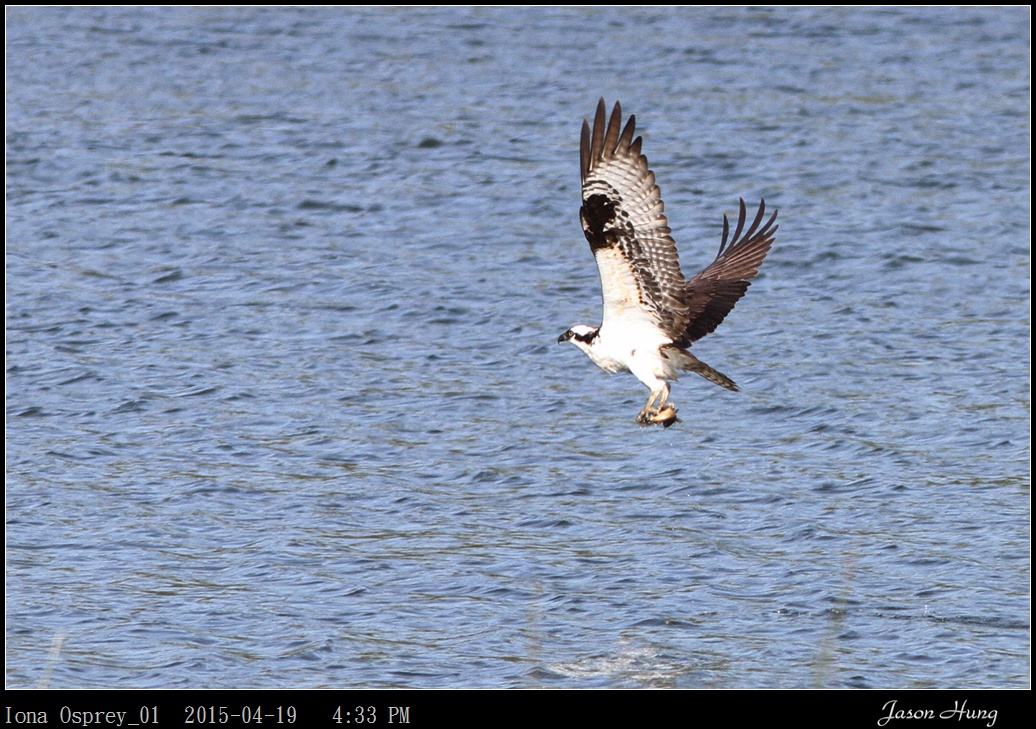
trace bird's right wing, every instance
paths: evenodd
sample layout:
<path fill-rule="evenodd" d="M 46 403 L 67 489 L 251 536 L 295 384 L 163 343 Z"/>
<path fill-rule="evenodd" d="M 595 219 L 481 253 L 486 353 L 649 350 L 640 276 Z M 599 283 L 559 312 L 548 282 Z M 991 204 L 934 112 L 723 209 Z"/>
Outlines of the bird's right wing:
<path fill-rule="evenodd" d="M 777 211 L 760 227 L 765 211 L 765 201 L 761 201 L 758 212 L 751 226 L 745 232 L 746 206 L 742 198 L 738 222 L 733 236 L 728 247 L 729 221 L 725 215 L 722 241 L 718 255 L 712 263 L 686 284 L 686 300 L 689 311 L 689 320 L 679 344 L 684 347 L 714 331 L 745 293 L 775 240 Z"/>

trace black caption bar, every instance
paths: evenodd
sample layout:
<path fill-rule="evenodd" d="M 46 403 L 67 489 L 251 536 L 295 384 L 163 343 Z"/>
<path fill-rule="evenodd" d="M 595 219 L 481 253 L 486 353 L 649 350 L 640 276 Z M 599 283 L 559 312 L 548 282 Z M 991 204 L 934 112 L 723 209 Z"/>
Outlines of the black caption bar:
<path fill-rule="evenodd" d="M 988 729 L 1031 725 L 1026 691 L 757 691 L 712 689 L 706 690 L 540 690 L 532 688 L 505 690 L 256 690 L 166 691 L 30 690 L 5 692 L 5 722 L 7 726 L 56 726 L 94 729 L 112 727 L 255 727 L 262 729 L 297 727 L 335 728 L 493 726 L 515 724 L 522 726 L 618 726 L 641 727 L 674 722 L 682 726 L 731 726 L 749 722 L 751 726 L 836 727 Z"/>

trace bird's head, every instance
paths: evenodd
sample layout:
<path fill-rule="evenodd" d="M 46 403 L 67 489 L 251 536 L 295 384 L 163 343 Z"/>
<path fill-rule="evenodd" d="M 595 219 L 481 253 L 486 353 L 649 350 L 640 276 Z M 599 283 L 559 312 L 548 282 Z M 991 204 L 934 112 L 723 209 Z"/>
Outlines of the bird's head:
<path fill-rule="evenodd" d="M 585 349 L 589 348 L 596 337 L 599 329 L 585 325 L 575 325 L 558 338 L 558 343 L 569 342 L 581 349 Z"/>

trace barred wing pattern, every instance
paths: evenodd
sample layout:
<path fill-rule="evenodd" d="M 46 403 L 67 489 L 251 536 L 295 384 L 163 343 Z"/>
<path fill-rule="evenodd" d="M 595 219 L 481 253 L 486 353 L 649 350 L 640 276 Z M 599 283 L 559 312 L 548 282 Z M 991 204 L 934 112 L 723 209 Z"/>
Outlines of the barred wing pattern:
<path fill-rule="evenodd" d="M 604 301 L 604 325 L 619 317 L 649 315 L 655 324 L 672 337 L 680 336 L 689 322 L 689 312 L 684 300 L 686 281 L 680 269 L 677 252 L 654 175 L 641 151 L 642 138 L 633 139 L 636 118 L 632 114 L 621 133 L 621 106 L 617 101 L 606 127 L 606 108 L 603 98 L 599 101 L 592 131 L 584 120 L 581 141 L 581 170 L 583 203 L 580 213 L 583 229 L 598 264 Z"/>
<path fill-rule="evenodd" d="M 762 201 L 753 223 L 745 231 L 746 207 L 742 198 L 737 226 L 728 246 L 729 220 L 724 216 L 723 238 L 716 259 L 689 282 L 684 279 L 659 190 L 645 156 L 641 153 L 642 137 L 633 138 L 636 118 L 632 114 L 621 132 L 621 105 L 616 102 L 609 120 L 603 98 L 598 105 L 592 130 L 584 120 L 581 139 L 581 170 L 583 203 L 580 213 L 583 228 L 598 266 L 604 301 L 603 327 L 611 320 L 646 317 L 682 348 L 714 331 L 747 290 L 775 239 L 777 211 L 762 226 L 766 201 Z"/>

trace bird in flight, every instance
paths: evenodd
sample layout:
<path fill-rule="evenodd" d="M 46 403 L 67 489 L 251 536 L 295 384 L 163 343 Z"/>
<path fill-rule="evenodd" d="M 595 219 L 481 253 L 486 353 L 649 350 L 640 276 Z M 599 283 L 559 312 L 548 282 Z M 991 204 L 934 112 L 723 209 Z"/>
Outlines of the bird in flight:
<path fill-rule="evenodd" d="M 692 343 L 714 331 L 747 290 L 774 241 L 776 210 L 763 225 L 766 201 L 761 201 L 753 223 L 746 229 L 746 206 L 742 198 L 738 222 L 731 238 L 729 222 L 724 214 L 722 239 L 716 259 L 688 282 L 682 273 L 658 186 L 641 149 L 642 137 L 634 138 L 635 116 L 631 115 L 623 129 L 620 103 L 616 102 L 609 120 L 603 97 L 599 102 L 592 129 L 584 119 L 580 150 L 582 189 L 581 224 L 599 269 L 603 299 L 603 320 L 600 326 L 575 325 L 557 339 L 575 345 L 606 373 L 630 372 L 650 389 L 650 397 L 636 419 L 642 425 L 659 424 L 668 427 L 677 421 L 676 408 L 668 401 L 671 381 L 682 371 L 691 371 L 728 390 L 740 390 L 729 378 L 695 357 L 689 350 Z"/>

